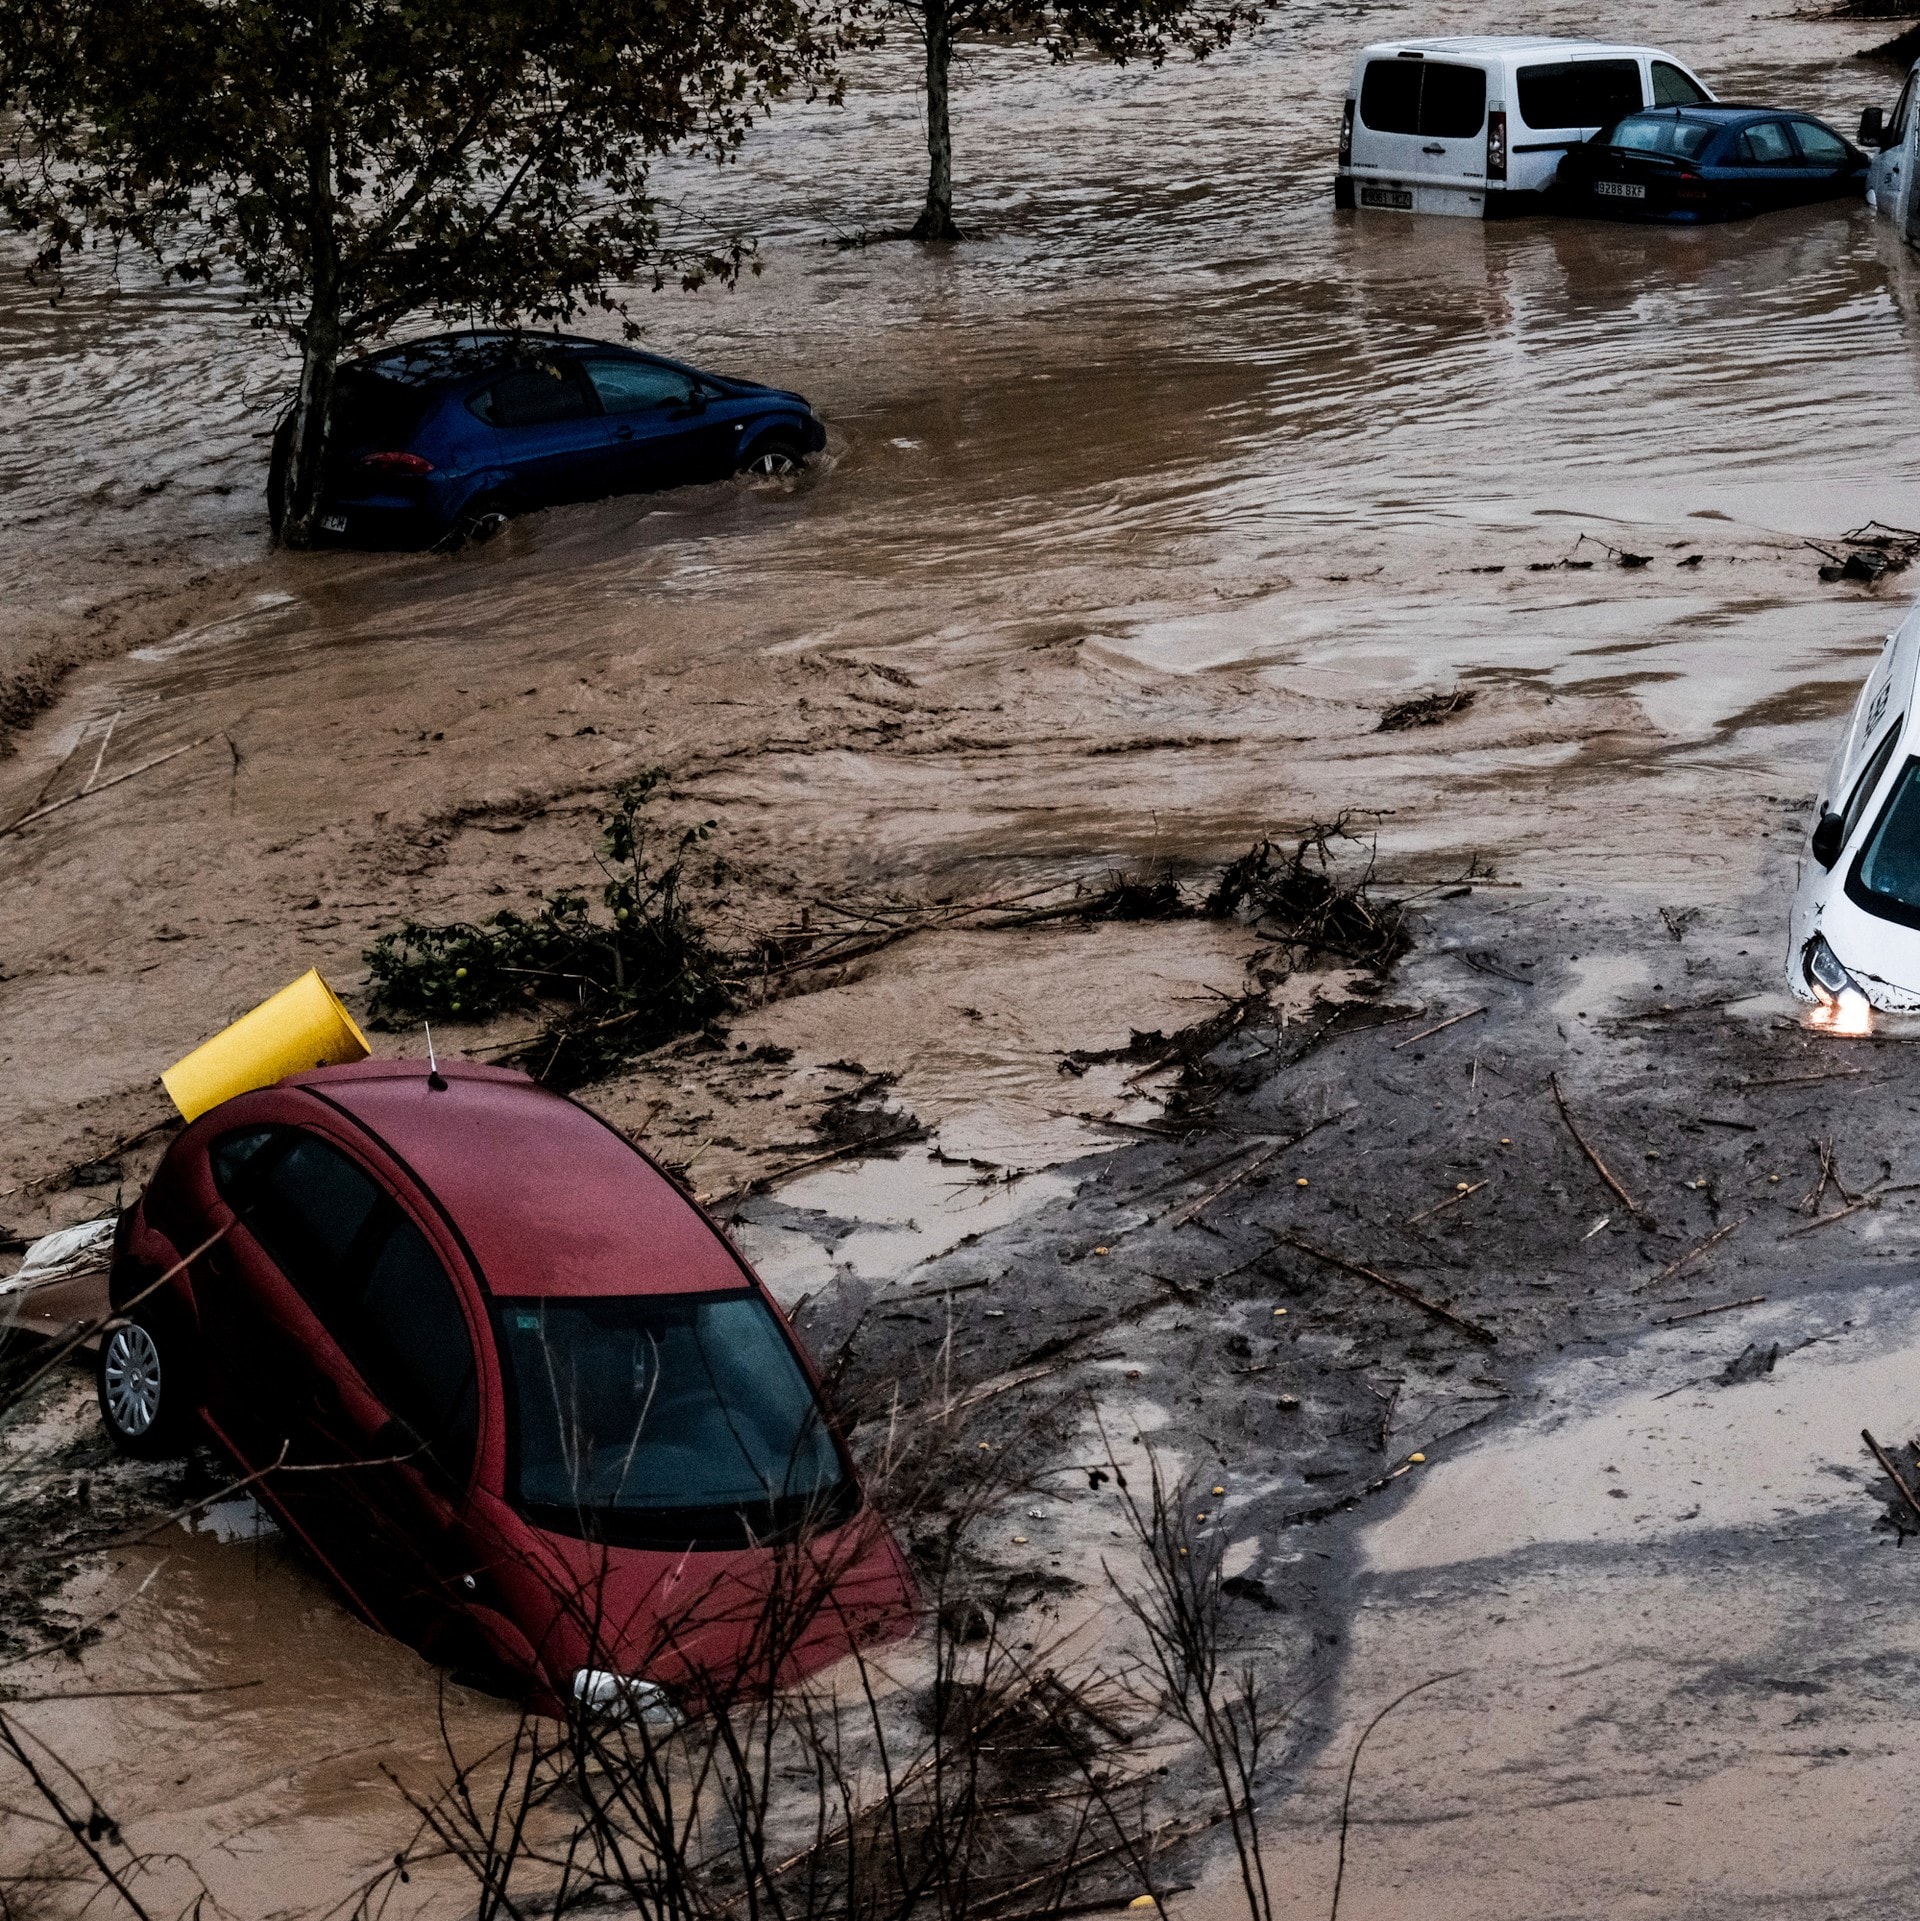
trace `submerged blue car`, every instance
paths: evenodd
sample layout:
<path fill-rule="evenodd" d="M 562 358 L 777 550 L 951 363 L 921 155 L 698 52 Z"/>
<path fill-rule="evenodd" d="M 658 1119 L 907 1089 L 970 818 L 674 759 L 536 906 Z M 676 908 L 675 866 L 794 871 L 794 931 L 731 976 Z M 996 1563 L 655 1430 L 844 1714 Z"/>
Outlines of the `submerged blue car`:
<path fill-rule="evenodd" d="M 1825 123 L 1807 114 L 1768 108 L 1705 104 L 1640 111 L 1626 116 L 1567 153 L 1558 170 L 1555 192 L 1561 207 L 1575 213 L 1686 222 L 1738 218 L 1772 208 L 1864 194 L 1868 157 Z"/>
<path fill-rule="evenodd" d="M 514 515 L 563 502 L 714 480 L 736 473 L 793 475 L 825 444 L 825 430 L 805 399 L 791 392 L 708 372 L 629 348 L 568 336 L 472 332 L 421 339 L 342 364 L 337 377 L 319 523 L 322 541 L 360 547 L 447 547 L 489 539 Z M 285 490 L 291 425 L 281 423 L 268 487 L 277 528 Z"/>

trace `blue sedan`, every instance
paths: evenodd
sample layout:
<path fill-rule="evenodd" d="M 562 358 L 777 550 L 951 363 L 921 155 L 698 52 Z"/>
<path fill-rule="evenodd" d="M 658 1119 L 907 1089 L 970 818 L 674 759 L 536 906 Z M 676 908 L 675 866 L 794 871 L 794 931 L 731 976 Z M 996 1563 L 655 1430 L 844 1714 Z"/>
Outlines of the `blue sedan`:
<path fill-rule="evenodd" d="M 1558 171 L 1554 193 L 1565 210 L 1593 215 L 1686 222 L 1743 217 L 1769 208 L 1864 195 L 1867 157 L 1818 118 L 1783 110 L 1710 104 L 1639 112 L 1621 119 L 1566 155 Z"/>
<path fill-rule="evenodd" d="M 344 363 L 338 373 L 318 527 L 323 541 L 362 547 L 451 546 L 488 539 L 516 514 L 563 502 L 714 480 L 736 473 L 776 476 L 797 473 L 825 444 L 825 429 L 798 394 L 707 372 L 632 349 L 575 337 L 469 333 L 424 339 Z M 290 424 L 284 421 L 275 442 L 270 494 L 276 513 L 284 495 Z"/>

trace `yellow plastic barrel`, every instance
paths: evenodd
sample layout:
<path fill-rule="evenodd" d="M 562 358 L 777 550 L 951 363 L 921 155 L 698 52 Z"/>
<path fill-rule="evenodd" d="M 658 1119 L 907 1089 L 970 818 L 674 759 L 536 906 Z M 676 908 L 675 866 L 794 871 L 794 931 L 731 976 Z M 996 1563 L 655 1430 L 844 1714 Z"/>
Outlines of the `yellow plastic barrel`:
<path fill-rule="evenodd" d="M 291 1073 L 366 1058 L 371 1049 L 346 1008 L 316 969 L 309 971 L 187 1055 L 162 1074 L 163 1087 L 187 1121 L 244 1092 L 271 1085 Z"/>

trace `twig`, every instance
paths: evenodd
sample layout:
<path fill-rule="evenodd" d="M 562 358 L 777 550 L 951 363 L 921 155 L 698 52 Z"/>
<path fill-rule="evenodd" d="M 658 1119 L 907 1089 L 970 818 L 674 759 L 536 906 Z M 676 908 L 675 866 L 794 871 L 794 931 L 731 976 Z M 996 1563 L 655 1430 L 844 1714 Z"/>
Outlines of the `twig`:
<path fill-rule="evenodd" d="M 1581 1132 L 1569 1109 L 1555 1072 L 1550 1075 L 1550 1084 L 1561 1116 L 1570 1134 L 1609 1188 L 1632 1214 L 1639 1215 L 1640 1207 Z"/>
<path fill-rule="evenodd" d="M 1779 1236 L 1780 1240 L 1804 1236 L 1850 1216 L 1852 1213 L 1877 1206 L 1877 1195 L 1863 1195 L 1854 1198 L 1834 1213 L 1820 1217 L 1799 1227 L 1788 1230 Z"/>
<path fill-rule="evenodd" d="M 1454 1025 L 1487 1013 L 1489 1008 L 1483 1005 L 1454 1016 L 1394 1045 L 1389 1051 L 1401 1051 L 1435 1035 Z"/>
<path fill-rule="evenodd" d="M 115 712 L 105 730 L 88 776 L 79 793 L 84 794 L 94 788 L 107 750 L 123 710 Z"/>
<path fill-rule="evenodd" d="M 1487 1179 L 1461 1186 L 1450 1196 L 1409 1218 L 1400 1225 L 1410 1227 L 1436 1214 L 1460 1203 L 1489 1184 Z"/>
<path fill-rule="evenodd" d="M 1869 1430 L 1863 1428 L 1861 1432 L 1863 1441 L 1892 1480 L 1910 1511 L 1920 1521 L 1920 1501 L 1892 1459 L 1881 1447 Z"/>
<path fill-rule="evenodd" d="M 1732 1233 L 1750 1217 L 1742 1216 L 1710 1234 L 1670 1262 L 1647 1286 L 1658 1285 L 1670 1279 L 1700 1255 L 1704 1254 Z"/>
<path fill-rule="evenodd" d="M 1667 1317 L 1656 1317 L 1654 1325 L 1669 1326 L 1764 1302 L 1768 1298 L 1764 1293 L 1754 1296 L 1716 1304 Z"/>
<path fill-rule="evenodd" d="M 1296 1235 L 1277 1235 L 1277 1239 L 1327 1264 L 1380 1286 L 1468 1336 L 1487 1345 L 1496 1345 L 1498 1337 L 1492 1330 L 1460 1315 L 1423 1295 L 1405 1283 L 1371 1268 L 1347 1260 L 1341 1256 L 1320 1248 Z"/>
<path fill-rule="evenodd" d="M 93 794 L 100 794 L 172 760 L 220 736 L 224 730 L 215 731 L 146 761 L 107 780 L 31 810 L 0 826 L 0 835 L 16 832 Z"/>
<path fill-rule="evenodd" d="M 1866 1071 L 1861 1067 L 1847 1067 L 1817 1073 L 1751 1078 L 1732 1083 L 1737 1090 L 1765 1087 L 1808 1084 L 1841 1078 L 1858 1076 Z"/>
<path fill-rule="evenodd" d="M 924 1131 L 920 1123 L 916 1121 L 906 1124 L 887 1134 L 867 1137 L 845 1143 L 838 1147 L 776 1168 L 706 1204 L 711 1211 L 764 1191 L 773 1184 L 805 1170 L 830 1163 L 864 1151 L 903 1143 L 921 1137 Z"/>
<path fill-rule="evenodd" d="M 1244 1161 L 1237 1171 L 1180 1209 L 1169 1218 L 1168 1225 L 1174 1229 L 1190 1223 L 1211 1204 L 1273 1159 L 1287 1143 L 1272 1143 Z"/>
<path fill-rule="evenodd" d="M 1177 1228 L 1195 1219 L 1206 1207 L 1279 1154 L 1298 1144 L 1323 1127 L 1343 1118 L 1355 1110 L 1359 1103 L 1353 1103 L 1341 1110 L 1328 1114 L 1286 1139 L 1269 1143 L 1227 1179 L 1170 1217 L 1167 1225 Z"/>
<path fill-rule="evenodd" d="M 1352 1795 L 1360 1757 L 1370 1736 L 1391 1712 L 1415 1695 L 1449 1679 L 1456 1678 L 1468 1670 L 1454 1670 L 1428 1679 L 1403 1692 L 1379 1711 L 1368 1724 L 1356 1744 L 1348 1769 L 1342 1803 L 1336 1878 L 1333 1890 L 1329 1921 L 1337 1921 L 1345 1872 Z"/>

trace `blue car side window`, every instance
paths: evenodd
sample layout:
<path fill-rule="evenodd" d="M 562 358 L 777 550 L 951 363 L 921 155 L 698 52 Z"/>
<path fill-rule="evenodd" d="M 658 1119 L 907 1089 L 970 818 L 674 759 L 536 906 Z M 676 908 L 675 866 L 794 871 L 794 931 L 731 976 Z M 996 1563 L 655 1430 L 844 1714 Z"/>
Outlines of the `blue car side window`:
<path fill-rule="evenodd" d="M 1798 164 L 1798 157 L 1784 123 L 1766 122 L 1751 126 L 1741 135 L 1735 150 L 1735 164 L 1747 166 L 1792 166 Z"/>
<path fill-rule="evenodd" d="M 470 410 L 488 424 L 504 429 L 547 424 L 587 417 L 591 411 L 584 391 L 568 368 L 546 363 L 511 373 L 468 401 Z"/>
<path fill-rule="evenodd" d="M 611 358 L 585 361 L 584 369 L 607 415 L 634 413 L 689 405 L 697 394 L 697 384 L 685 372 L 646 361 Z"/>
<path fill-rule="evenodd" d="M 1807 165 L 1824 170 L 1838 170 L 1846 165 L 1848 156 L 1845 143 L 1828 129 L 1813 121 L 1795 121 L 1792 125 L 1793 134 Z"/>

